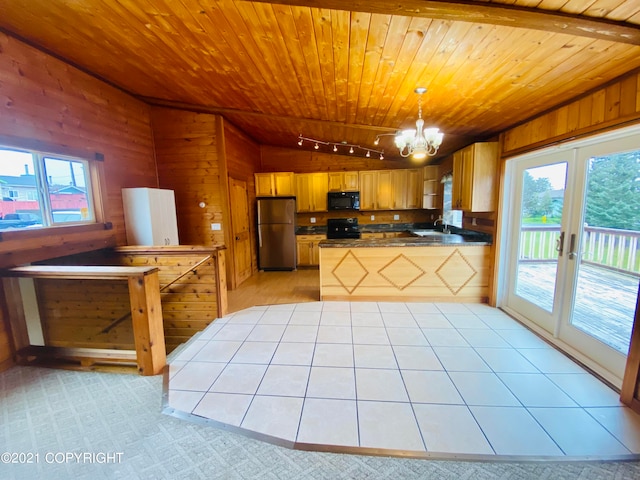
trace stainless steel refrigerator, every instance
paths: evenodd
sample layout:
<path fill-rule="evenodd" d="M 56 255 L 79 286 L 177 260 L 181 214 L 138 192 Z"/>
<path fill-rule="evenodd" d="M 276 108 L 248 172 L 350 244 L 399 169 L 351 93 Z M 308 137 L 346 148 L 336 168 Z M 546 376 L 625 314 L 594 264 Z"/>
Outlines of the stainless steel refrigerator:
<path fill-rule="evenodd" d="M 257 199 L 257 219 L 259 268 L 263 270 L 294 270 L 296 266 L 296 240 L 295 236 L 296 220 L 296 214 L 295 197 L 262 197 Z"/>

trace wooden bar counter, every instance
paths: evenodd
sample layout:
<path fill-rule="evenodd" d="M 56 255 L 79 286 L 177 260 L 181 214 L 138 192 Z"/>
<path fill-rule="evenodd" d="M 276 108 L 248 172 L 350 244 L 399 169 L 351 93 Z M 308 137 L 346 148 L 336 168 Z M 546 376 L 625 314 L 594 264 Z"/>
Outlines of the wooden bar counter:
<path fill-rule="evenodd" d="M 420 237 L 377 239 L 350 239 L 328 240 L 320 242 L 320 300 L 457 302 L 478 303 L 487 301 L 489 292 L 490 260 L 490 242 L 466 239 L 463 235 L 452 234 Z"/>

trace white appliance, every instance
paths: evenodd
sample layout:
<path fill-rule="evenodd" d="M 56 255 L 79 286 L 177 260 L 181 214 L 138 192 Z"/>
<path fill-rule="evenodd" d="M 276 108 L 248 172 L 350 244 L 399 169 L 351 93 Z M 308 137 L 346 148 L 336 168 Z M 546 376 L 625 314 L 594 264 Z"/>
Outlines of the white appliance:
<path fill-rule="evenodd" d="M 128 245 L 144 245 L 148 246 L 163 245 L 179 245 L 174 191 L 173 190 L 150 188 L 124 188 L 122 192 L 127 241 Z"/>

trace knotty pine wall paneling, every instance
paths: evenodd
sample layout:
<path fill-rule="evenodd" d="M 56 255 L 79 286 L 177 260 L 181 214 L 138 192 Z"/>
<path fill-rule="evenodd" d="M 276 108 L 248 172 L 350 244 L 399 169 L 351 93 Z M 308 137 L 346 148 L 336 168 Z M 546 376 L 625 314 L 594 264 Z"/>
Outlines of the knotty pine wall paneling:
<path fill-rule="evenodd" d="M 240 180 L 244 180 L 247 186 L 249 215 L 249 223 L 251 234 L 252 272 L 256 273 L 258 269 L 256 238 L 256 202 L 254 173 L 260 172 L 260 145 L 255 142 L 242 131 L 227 121 L 223 121 L 224 130 L 224 140 L 225 158 L 228 176 Z M 233 258 L 231 257 L 227 259 L 228 268 L 233 268 Z M 231 210 L 233 205 L 228 205 Z"/>
<path fill-rule="evenodd" d="M 0 265 L 5 266 L 15 264 L 17 258 L 21 264 L 45 257 L 103 247 L 115 243 L 124 244 L 126 240 L 121 192 L 122 187 L 145 186 L 156 187 L 157 181 L 149 109 L 146 104 L 0 31 L 0 144 L 21 148 L 34 148 L 54 153 L 84 156 L 93 160 L 96 152 L 103 153 L 103 202 L 106 221 L 112 222 L 114 228 L 109 231 L 99 230 L 61 235 L 37 232 L 27 241 L 0 241 Z M 0 369 L 12 364 L 11 344 L 5 319 L 0 319 Z"/>
<path fill-rule="evenodd" d="M 221 161 L 218 142 L 217 116 L 213 115 L 159 107 L 152 107 L 151 111 L 156 155 L 159 187 L 174 190 L 175 195 L 180 243 L 206 246 L 221 245 L 225 244 L 225 234 L 228 224 L 224 221 L 226 201 L 221 182 L 227 182 L 226 176 L 221 170 Z M 211 223 L 221 223 L 221 230 L 211 230 Z M 203 209 L 198 205 L 202 202 L 206 205 Z"/>
<path fill-rule="evenodd" d="M 300 149 L 290 148 L 292 149 L 271 146 L 261 145 L 261 172 L 272 172 L 285 171 L 299 173 L 307 173 L 337 171 L 349 171 L 416 168 L 422 166 L 412 163 L 410 159 L 405 159 L 401 161 L 381 160 L 373 155 L 369 158 L 359 155 L 339 155 L 321 152 L 312 152 Z"/>
<path fill-rule="evenodd" d="M 23 148 L 35 148 L 60 154 L 83 155 L 92 160 L 97 152 L 104 154 L 103 172 L 106 191 L 103 195 L 106 219 L 111 222 L 117 243 L 122 244 L 126 242 L 121 191 L 123 187 L 145 186 L 156 187 L 157 182 L 149 106 L 127 94 L 63 62 L 0 32 L 0 95 L 3 99 L 0 106 L 0 143 Z M 43 237 L 35 251 L 54 244 L 59 239 Z M 0 255 L 8 248 L 15 252 L 23 242 L 13 245 L 1 241 Z"/>
<path fill-rule="evenodd" d="M 628 123 L 640 123 L 640 72 L 633 72 L 570 102 L 532 119 L 502 133 L 503 157 L 508 157 L 547 146 L 551 144 L 612 129 Z"/>

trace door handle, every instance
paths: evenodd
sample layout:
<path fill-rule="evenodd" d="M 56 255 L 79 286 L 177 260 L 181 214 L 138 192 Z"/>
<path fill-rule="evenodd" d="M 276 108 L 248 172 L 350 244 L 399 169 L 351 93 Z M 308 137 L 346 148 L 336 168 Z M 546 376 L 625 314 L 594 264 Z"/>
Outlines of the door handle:
<path fill-rule="evenodd" d="M 239 241 L 240 239 L 239 235 L 238 237 L 237 235 L 235 238 L 236 241 Z"/>
<path fill-rule="evenodd" d="M 562 257 L 564 248 L 564 239 L 565 233 L 566 232 L 562 231 L 559 237 L 556 241 L 556 247 L 555 247 L 559 257 Z"/>
<path fill-rule="evenodd" d="M 576 234 L 571 234 L 570 241 L 569 251 L 568 255 L 569 259 L 573 260 L 577 257 L 577 253 L 575 249 L 576 239 Z"/>

